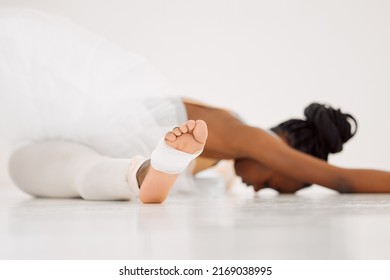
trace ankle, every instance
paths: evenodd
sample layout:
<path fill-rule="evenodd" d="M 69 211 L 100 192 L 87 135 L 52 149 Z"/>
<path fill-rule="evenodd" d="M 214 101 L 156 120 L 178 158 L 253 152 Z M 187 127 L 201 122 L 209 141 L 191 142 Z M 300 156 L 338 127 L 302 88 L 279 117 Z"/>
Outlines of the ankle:
<path fill-rule="evenodd" d="M 136 175 L 136 177 L 139 188 L 142 184 L 144 180 L 148 170 L 149 170 L 150 164 L 150 160 L 146 160 L 140 167 L 137 172 Z"/>

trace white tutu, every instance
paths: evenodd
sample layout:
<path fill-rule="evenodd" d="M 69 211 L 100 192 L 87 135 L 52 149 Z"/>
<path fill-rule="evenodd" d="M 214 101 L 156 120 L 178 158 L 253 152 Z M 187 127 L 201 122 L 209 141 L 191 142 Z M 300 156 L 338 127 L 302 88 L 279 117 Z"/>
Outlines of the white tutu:
<path fill-rule="evenodd" d="M 14 9 L 0 9 L 0 136 L 3 141 L 18 143 L 56 139 L 61 139 L 79 142 L 90 146 L 103 154 L 115 157 L 129 157 L 135 155 L 149 156 L 158 141 L 168 130 L 186 120 L 186 113 L 180 98 L 167 97 L 173 93 L 168 84 L 158 71 L 142 57 L 126 52 L 107 41 L 92 34 L 74 25 L 66 19 L 47 15 L 37 11 Z"/>
<path fill-rule="evenodd" d="M 172 91 L 165 79 L 157 70 L 142 57 L 129 53 L 94 35 L 76 26 L 64 18 L 45 14 L 38 11 L 17 9 L 0 9 L 0 142 L 17 146 L 28 143 L 50 140 L 67 140 L 87 145 L 104 155 L 119 158 L 130 158 L 138 154 L 148 158 L 162 136 L 174 127 L 188 119 L 181 98 L 171 97 Z M 180 176 L 175 186 L 176 190 L 192 191 L 194 187 L 190 168 Z"/>

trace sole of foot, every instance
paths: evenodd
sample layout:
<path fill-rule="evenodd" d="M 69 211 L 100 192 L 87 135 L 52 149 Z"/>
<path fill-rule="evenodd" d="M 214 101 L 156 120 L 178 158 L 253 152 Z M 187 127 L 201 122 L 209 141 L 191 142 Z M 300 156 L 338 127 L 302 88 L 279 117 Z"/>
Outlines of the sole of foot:
<path fill-rule="evenodd" d="M 188 153 L 192 154 L 202 150 L 206 142 L 208 134 L 207 124 L 202 120 L 189 120 L 184 123 L 178 127 L 176 127 L 165 135 L 165 141 L 167 145 L 175 149 Z"/>

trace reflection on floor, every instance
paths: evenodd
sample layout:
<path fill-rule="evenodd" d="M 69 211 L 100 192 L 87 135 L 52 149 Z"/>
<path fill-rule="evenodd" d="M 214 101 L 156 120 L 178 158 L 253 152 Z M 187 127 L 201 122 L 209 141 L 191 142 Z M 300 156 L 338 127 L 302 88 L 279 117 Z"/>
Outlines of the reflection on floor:
<path fill-rule="evenodd" d="M 14 188 L 0 188 L 0 259 L 390 259 L 390 195 L 341 195 L 330 193 L 318 195 L 303 194 L 295 195 L 256 195 L 251 192 L 234 192 L 226 194 L 212 194 L 200 196 L 173 196 L 163 205 L 143 205 L 137 201 L 127 202 L 106 202 L 77 200 L 35 199 L 22 193 Z"/>

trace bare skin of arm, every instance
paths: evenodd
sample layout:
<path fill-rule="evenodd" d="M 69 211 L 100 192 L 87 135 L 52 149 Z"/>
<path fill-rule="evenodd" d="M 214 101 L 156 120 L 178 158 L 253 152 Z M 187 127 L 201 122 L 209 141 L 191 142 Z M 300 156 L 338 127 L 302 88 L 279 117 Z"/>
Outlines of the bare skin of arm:
<path fill-rule="evenodd" d="M 221 159 L 232 159 L 249 158 L 254 160 L 273 170 L 297 180 L 308 183 L 321 185 L 343 193 L 390 193 L 390 173 L 384 171 L 364 169 L 350 169 L 337 167 L 324 161 L 298 151 L 290 147 L 283 142 L 276 139 L 264 130 L 246 125 L 228 111 L 199 104 L 186 100 L 185 103 L 189 119 L 201 119 L 205 121 L 209 128 L 209 137 L 203 153 L 204 157 L 220 160 Z"/>

